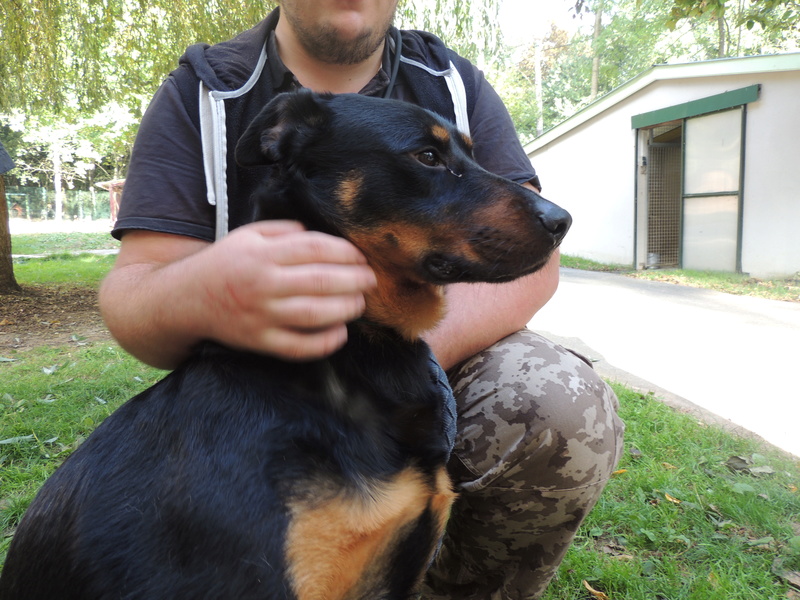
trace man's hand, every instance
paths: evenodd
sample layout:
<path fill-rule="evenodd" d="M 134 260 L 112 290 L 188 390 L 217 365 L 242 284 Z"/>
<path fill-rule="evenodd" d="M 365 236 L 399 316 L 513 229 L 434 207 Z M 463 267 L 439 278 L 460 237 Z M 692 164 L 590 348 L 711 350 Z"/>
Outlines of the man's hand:
<path fill-rule="evenodd" d="M 346 323 L 358 317 L 364 310 L 364 293 L 375 285 L 375 277 L 360 251 L 341 238 L 304 230 L 299 223 L 284 221 L 266 221 L 240 227 L 215 244 L 181 236 L 140 231 L 125 234 L 117 263 L 102 285 L 100 297 L 101 310 L 111 332 L 125 349 L 151 365 L 171 369 L 187 356 L 197 342 L 208 338 L 231 346 L 295 360 L 315 359 L 332 353 L 346 342 Z"/>

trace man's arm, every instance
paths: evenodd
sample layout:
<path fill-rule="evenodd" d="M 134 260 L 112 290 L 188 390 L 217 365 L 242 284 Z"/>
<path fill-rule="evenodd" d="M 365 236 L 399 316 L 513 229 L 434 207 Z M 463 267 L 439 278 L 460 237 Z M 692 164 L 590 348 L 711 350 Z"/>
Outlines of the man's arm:
<path fill-rule="evenodd" d="M 559 255 L 557 251 L 544 268 L 538 272 L 505 284 L 455 284 L 447 288 L 447 300 L 448 310 L 445 319 L 434 329 L 427 333 L 425 337 L 442 367 L 446 370 L 472 356 L 510 334 L 523 328 L 554 294 L 558 284 Z"/>
<path fill-rule="evenodd" d="M 375 285 L 374 275 L 359 251 L 343 239 L 304 230 L 297 222 L 259 222 L 239 228 L 216 244 L 188 237 L 143 231 L 131 231 L 123 237 L 118 260 L 100 288 L 100 308 L 107 325 L 122 347 L 141 360 L 159 368 L 174 368 L 204 339 L 215 340 L 234 347 L 276 355 L 291 360 L 311 359 L 330 354 L 346 342 L 346 323 L 364 312 L 364 292 Z"/>

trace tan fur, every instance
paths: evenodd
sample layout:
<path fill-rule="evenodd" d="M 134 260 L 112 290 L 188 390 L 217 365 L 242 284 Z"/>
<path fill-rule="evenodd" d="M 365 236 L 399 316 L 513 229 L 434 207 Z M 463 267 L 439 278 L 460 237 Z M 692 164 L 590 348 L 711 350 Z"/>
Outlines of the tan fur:
<path fill-rule="evenodd" d="M 444 316 L 444 293 L 441 287 L 422 280 L 415 269 L 420 256 L 431 247 L 430 229 L 403 224 L 394 224 L 377 229 L 350 232 L 348 237 L 364 253 L 378 280 L 377 288 L 367 294 L 365 317 L 371 321 L 394 328 L 409 340 L 417 339 L 422 332 L 432 329 Z"/>
<path fill-rule="evenodd" d="M 355 207 L 363 180 L 363 176 L 357 170 L 348 175 L 348 177 L 341 182 L 336 192 L 336 196 L 345 213 L 348 213 Z"/>
<path fill-rule="evenodd" d="M 444 316 L 445 310 L 444 292 L 442 287 L 426 283 L 407 280 L 402 282 L 396 280 L 393 273 L 387 274 L 382 268 L 373 266 L 379 284 L 374 291 L 367 293 L 365 316 L 368 320 L 394 328 L 405 338 L 409 340 L 418 339 L 422 333 L 435 327 Z"/>
<path fill-rule="evenodd" d="M 438 139 L 444 144 L 449 144 L 450 140 L 450 134 L 448 130 L 444 127 L 440 125 L 434 125 L 431 129 L 432 135 Z"/>
<path fill-rule="evenodd" d="M 357 589 L 366 590 L 381 574 L 391 556 L 391 552 L 403 527 L 412 525 L 430 504 L 434 504 L 443 530 L 444 520 L 441 514 L 447 501 L 443 488 L 450 489 L 448 480 L 446 486 L 438 476 L 435 490 L 430 489 L 422 474 L 410 468 L 399 473 L 391 482 L 376 484 L 370 493 L 354 497 L 346 492 L 340 492 L 332 498 L 319 501 L 319 494 L 309 496 L 290 504 L 291 520 L 288 532 L 286 553 L 293 590 L 299 600 L 345 600 L 359 596 Z"/>

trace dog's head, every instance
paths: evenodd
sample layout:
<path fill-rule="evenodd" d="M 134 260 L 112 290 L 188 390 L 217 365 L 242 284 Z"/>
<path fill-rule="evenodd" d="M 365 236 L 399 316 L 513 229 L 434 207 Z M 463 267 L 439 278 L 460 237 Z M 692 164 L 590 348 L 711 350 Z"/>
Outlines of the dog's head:
<path fill-rule="evenodd" d="M 471 140 L 442 118 L 411 103 L 352 95 L 320 95 L 304 92 L 278 96 L 264 108 L 241 137 L 235 154 L 242 166 L 273 164 L 273 171 L 255 197 L 257 219 L 286 218 L 301 220 L 307 227 L 347 238 L 363 252 L 380 281 L 375 294 L 367 299 L 367 318 L 396 328 L 411 338 L 436 324 L 442 313 L 441 285 L 458 282 L 506 282 L 536 271 L 544 265 L 571 225 L 570 214 L 532 191 L 481 168 L 471 156 Z"/>

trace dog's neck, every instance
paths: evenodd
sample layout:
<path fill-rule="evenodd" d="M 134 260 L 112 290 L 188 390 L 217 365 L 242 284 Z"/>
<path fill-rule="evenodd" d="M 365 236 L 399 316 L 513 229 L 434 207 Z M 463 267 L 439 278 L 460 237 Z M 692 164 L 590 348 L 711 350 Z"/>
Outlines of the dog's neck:
<path fill-rule="evenodd" d="M 422 282 L 400 281 L 388 275 L 379 267 L 372 265 L 378 281 L 377 287 L 366 295 L 366 309 L 364 315 L 364 321 L 393 329 L 405 339 L 411 341 L 418 340 L 424 332 L 434 328 L 445 315 L 445 296 L 444 287 Z"/>

